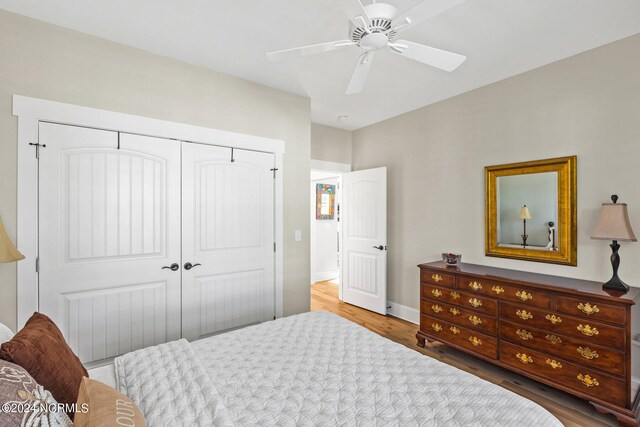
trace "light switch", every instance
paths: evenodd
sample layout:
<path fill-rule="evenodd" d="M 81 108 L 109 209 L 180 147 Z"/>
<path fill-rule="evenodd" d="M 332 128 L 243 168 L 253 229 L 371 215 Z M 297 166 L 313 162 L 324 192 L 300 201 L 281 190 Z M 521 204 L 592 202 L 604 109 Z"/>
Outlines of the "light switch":
<path fill-rule="evenodd" d="M 302 241 L 302 231 L 300 230 L 295 230 L 295 241 Z"/>

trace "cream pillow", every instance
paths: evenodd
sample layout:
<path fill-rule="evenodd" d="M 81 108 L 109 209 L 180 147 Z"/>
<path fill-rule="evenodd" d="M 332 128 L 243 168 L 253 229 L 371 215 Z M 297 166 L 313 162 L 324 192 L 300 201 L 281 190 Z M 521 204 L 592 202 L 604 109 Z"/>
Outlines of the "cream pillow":
<path fill-rule="evenodd" d="M 14 333 L 5 325 L 1 323 L 0 324 L 0 344 L 9 341 L 14 337 Z"/>

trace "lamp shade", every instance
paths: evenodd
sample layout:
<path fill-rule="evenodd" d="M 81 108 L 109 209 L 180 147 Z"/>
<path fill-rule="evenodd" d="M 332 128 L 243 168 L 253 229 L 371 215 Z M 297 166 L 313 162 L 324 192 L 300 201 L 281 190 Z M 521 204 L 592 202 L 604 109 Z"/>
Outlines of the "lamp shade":
<path fill-rule="evenodd" d="M 527 206 L 525 204 L 520 210 L 518 217 L 520 219 L 530 219 L 532 218 L 529 210 Z"/>
<path fill-rule="evenodd" d="M 626 203 L 603 203 L 602 206 L 599 219 L 591 238 L 594 239 L 605 240 L 628 241 L 637 241 L 630 224 Z"/>
<path fill-rule="evenodd" d="M 24 255 L 19 252 L 10 240 L 7 234 L 1 219 L 0 217 L 0 263 L 5 263 L 18 261 L 24 259 Z"/>

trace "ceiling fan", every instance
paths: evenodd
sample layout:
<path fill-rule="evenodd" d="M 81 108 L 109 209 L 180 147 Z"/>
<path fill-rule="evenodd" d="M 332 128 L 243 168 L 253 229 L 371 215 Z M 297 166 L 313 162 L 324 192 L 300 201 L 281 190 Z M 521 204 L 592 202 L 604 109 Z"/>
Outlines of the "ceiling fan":
<path fill-rule="evenodd" d="M 412 42 L 398 39 L 398 33 L 433 17 L 462 3 L 467 0 L 424 0 L 406 11 L 401 13 L 392 5 L 385 3 L 377 3 L 373 0 L 371 4 L 363 6 L 360 0 L 336 0 L 351 21 L 348 39 L 271 52 L 266 54 L 267 58 L 272 61 L 277 61 L 298 56 L 303 56 L 340 49 L 351 46 L 356 46 L 364 51 L 360 56 L 346 91 L 346 95 L 362 92 L 375 52 L 387 46 L 393 52 L 411 59 L 449 72 L 455 70 L 466 60 L 465 56 Z"/>

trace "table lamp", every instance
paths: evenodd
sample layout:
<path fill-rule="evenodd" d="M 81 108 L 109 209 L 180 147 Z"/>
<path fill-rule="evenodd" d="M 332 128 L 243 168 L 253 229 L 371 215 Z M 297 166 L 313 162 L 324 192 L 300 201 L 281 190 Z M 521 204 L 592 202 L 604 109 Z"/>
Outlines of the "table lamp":
<path fill-rule="evenodd" d="M 531 219 L 532 218 L 529 210 L 526 204 L 520 209 L 520 211 L 518 217 L 518 218 L 523 220 L 523 233 L 521 236 L 523 240 L 523 247 L 526 247 L 526 241 L 528 237 L 527 233 L 526 232 L 526 223 L 527 219 Z"/>
<path fill-rule="evenodd" d="M 21 260 L 25 258 L 23 254 L 18 251 L 9 238 L 2 222 L 2 220 L 0 217 L 0 263 L 6 263 L 13 262 Z"/>
<path fill-rule="evenodd" d="M 628 215 L 627 206 L 625 203 L 617 204 L 618 196 L 612 194 L 611 199 L 613 203 L 603 203 L 602 206 L 599 219 L 591 238 L 601 240 L 612 240 L 611 249 L 612 249 L 611 262 L 613 270 L 613 275 L 611 279 L 603 285 L 603 289 L 607 289 L 621 291 L 629 291 L 629 286 L 622 282 L 618 276 L 618 270 L 620 262 L 620 258 L 618 252 L 619 246 L 618 241 L 626 241 L 633 242 L 637 241 L 631 227 Z"/>

